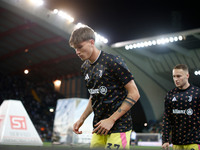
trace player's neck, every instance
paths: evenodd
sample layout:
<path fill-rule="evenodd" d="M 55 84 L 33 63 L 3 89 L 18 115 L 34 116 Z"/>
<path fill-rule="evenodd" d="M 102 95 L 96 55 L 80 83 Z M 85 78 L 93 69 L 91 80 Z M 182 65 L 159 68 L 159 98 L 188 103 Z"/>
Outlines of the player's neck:
<path fill-rule="evenodd" d="M 96 48 L 95 48 L 92 55 L 91 59 L 89 59 L 89 60 L 91 64 L 95 63 L 98 59 L 101 53 L 101 51 Z"/>
<path fill-rule="evenodd" d="M 178 88 L 181 90 L 184 90 L 188 88 L 190 85 L 190 83 L 187 83 L 183 86 Z"/>

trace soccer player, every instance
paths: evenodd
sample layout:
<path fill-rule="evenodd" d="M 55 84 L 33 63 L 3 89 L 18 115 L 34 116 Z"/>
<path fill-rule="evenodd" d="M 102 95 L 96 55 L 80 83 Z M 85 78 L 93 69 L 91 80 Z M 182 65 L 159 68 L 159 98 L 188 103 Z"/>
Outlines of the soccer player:
<path fill-rule="evenodd" d="M 97 148 L 101 147 L 108 149 L 129 149 L 130 145 L 130 136 L 132 128 L 131 108 L 138 100 L 140 96 L 136 85 L 133 76 L 122 59 L 118 56 L 112 55 L 98 49 L 95 45 L 95 35 L 94 31 L 90 27 L 86 26 L 74 30 L 71 35 L 69 42 L 70 46 L 74 48 L 77 54 L 84 62 L 81 67 L 81 71 L 84 77 L 85 82 L 90 95 L 89 101 L 87 106 L 85 110 L 78 121 L 73 125 L 73 130 L 76 134 L 80 134 L 83 132 L 78 130 L 83 124 L 85 119 L 90 115 L 92 111 L 94 112 L 93 127 L 93 135 L 91 141 L 90 148 Z"/>
<path fill-rule="evenodd" d="M 200 150 L 200 94 L 200 88 L 195 86 L 191 85 L 188 80 L 189 78 L 189 71 L 187 66 L 183 64 L 178 64 L 180 65 L 176 65 L 173 69 L 173 77 L 174 83 L 176 87 L 168 92 L 165 98 L 165 107 L 163 119 L 162 140 L 163 143 L 162 148 L 167 149 L 169 148 L 169 137 L 171 130 L 172 132 L 172 138 L 173 150 Z"/>

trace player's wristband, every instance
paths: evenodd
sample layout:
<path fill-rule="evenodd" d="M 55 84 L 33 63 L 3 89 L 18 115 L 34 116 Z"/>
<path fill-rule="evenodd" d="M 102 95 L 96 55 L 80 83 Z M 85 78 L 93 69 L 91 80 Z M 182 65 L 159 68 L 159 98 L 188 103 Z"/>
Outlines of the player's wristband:
<path fill-rule="evenodd" d="M 125 98 L 131 101 L 131 102 L 136 103 L 136 101 L 131 98 L 127 97 Z"/>

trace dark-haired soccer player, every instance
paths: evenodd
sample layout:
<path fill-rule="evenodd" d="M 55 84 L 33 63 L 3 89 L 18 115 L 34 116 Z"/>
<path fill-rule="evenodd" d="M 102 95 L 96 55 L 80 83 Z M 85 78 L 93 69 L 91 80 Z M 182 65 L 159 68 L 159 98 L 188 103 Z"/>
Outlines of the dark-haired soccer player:
<path fill-rule="evenodd" d="M 200 88 L 195 86 L 191 85 L 188 80 L 189 78 L 189 73 L 188 68 L 187 66 L 183 64 L 178 64 L 180 65 L 176 65 L 173 69 L 173 78 L 176 88 L 173 89 L 168 92 L 165 98 L 165 108 L 163 120 L 163 128 L 162 132 L 163 132 L 162 140 L 163 144 L 162 146 L 165 150 L 169 148 L 169 135 L 172 130 L 172 138 L 173 150 L 200 150 L 200 94 Z"/>
<path fill-rule="evenodd" d="M 93 134 L 90 146 L 92 148 L 96 148 L 101 147 L 108 149 L 129 149 L 130 143 L 130 136 L 132 128 L 131 113 L 130 108 L 136 103 L 140 96 L 132 75 L 124 62 L 119 56 L 115 56 L 107 53 L 103 51 L 97 49 L 95 45 L 95 33 L 91 28 L 86 26 L 87 27 L 82 27 L 73 31 L 70 38 L 69 42 L 70 46 L 74 48 L 77 54 L 84 62 L 81 67 L 81 71 L 84 77 L 86 84 L 88 90 L 90 94 L 89 102 L 84 112 L 81 116 L 79 120 L 75 123 L 73 127 L 73 131 L 77 134 L 81 134 L 83 132 L 78 130 L 92 111 L 94 112 L 93 129 Z"/>

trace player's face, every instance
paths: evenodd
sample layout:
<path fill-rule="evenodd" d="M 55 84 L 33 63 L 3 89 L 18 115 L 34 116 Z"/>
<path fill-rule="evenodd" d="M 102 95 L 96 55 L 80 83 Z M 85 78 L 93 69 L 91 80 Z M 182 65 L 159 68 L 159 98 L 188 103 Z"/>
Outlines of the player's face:
<path fill-rule="evenodd" d="M 90 59 L 91 56 L 93 51 L 93 44 L 92 40 L 90 40 L 82 42 L 75 46 L 75 50 L 77 55 L 78 55 L 80 59 L 84 61 L 85 60 Z"/>
<path fill-rule="evenodd" d="M 177 87 L 180 89 L 186 89 L 188 85 L 189 72 L 188 74 L 188 72 L 181 69 L 173 69 L 173 79 L 176 86 Z"/>

